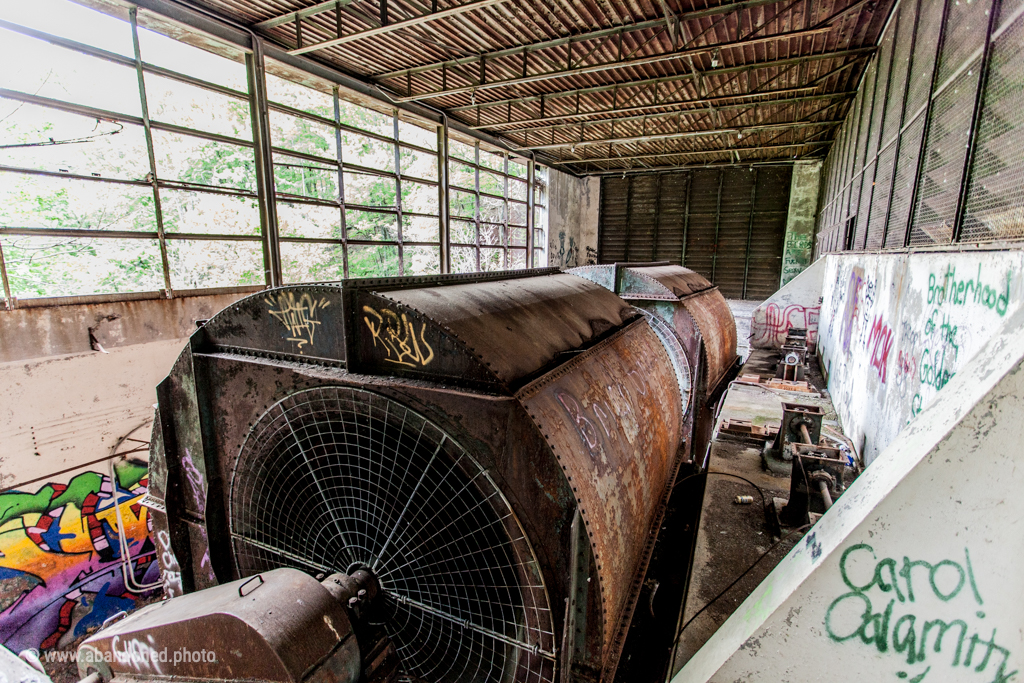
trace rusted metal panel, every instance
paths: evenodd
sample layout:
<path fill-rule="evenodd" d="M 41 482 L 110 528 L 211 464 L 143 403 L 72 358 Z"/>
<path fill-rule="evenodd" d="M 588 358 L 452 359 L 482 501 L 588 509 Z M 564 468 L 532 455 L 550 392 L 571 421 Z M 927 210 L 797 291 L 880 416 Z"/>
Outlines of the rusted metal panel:
<path fill-rule="evenodd" d="M 605 656 L 609 656 L 619 620 L 629 611 L 629 591 L 634 578 L 643 572 L 642 559 L 649 535 L 657 532 L 651 525 L 675 465 L 679 440 L 679 393 L 670 361 L 657 337 L 646 323 L 637 322 L 570 362 L 523 388 L 517 396 L 537 423 L 572 485 L 597 563 L 602 602 Z"/>
<path fill-rule="evenodd" d="M 341 287 L 337 285 L 298 285 L 283 287 L 254 294 L 232 304 L 208 321 L 194 337 L 197 345 L 257 351 L 268 356 L 301 360 L 341 362 L 345 361 L 345 344 Z"/>
<path fill-rule="evenodd" d="M 735 319 L 724 297 L 716 289 L 682 300 L 682 306 L 696 322 L 704 341 L 708 358 L 707 372 L 709 393 L 713 393 L 718 384 L 730 373 L 737 361 L 737 337 Z"/>
<path fill-rule="evenodd" d="M 509 505 L 506 533 L 531 547 L 537 562 L 517 578 L 524 608 L 534 614 L 515 647 L 537 648 L 518 662 L 549 681 L 564 632 L 563 604 L 571 591 L 571 524 L 578 507 L 590 543 L 578 564 L 586 582 L 586 618 L 573 661 L 594 676 L 611 676 L 631 618 L 671 481 L 690 448 L 706 397 L 701 332 L 676 292 L 666 288 L 673 300 L 636 301 L 672 324 L 685 352 L 680 355 L 694 374 L 693 405 L 683 402 L 676 371 L 663 342 L 632 306 L 598 284 L 571 274 L 541 272 L 519 277 L 405 279 L 271 290 L 230 306 L 199 330 L 160 391 L 163 454 L 154 454 L 157 480 L 163 478 L 168 517 L 153 516 L 161 535 L 161 566 L 170 578 L 179 572 L 185 592 L 262 568 L 242 568 L 225 519 L 233 504 L 228 487 L 251 433 L 269 407 L 305 389 L 320 388 L 328 392 L 347 387 L 391 399 L 429 419 L 470 453 Z M 288 332 L 267 305 L 280 292 L 332 298 L 302 353 L 287 350 Z M 398 360 L 431 359 L 415 368 L 386 361 L 390 353 Z M 192 484 L 197 452 L 203 465 L 198 490 Z M 659 280 L 644 276 L 645 287 L 664 287 Z M 685 298 L 683 303 L 718 292 L 711 291 Z M 330 409 L 323 410 L 324 425 L 331 424 Z M 334 557 L 316 563 L 333 568 Z M 674 281 L 686 283 L 685 272 Z"/>
<path fill-rule="evenodd" d="M 441 323 L 427 314 L 396 299 L 393 293 L 380 293 L 362 290 L 356 290 L 347 296 L 348 315 L 346 323 L 351 331 L 347 339 L 350 370 L 354 372 L 426 379 L 460 385 L 497 388 L 501 383 L 495 375 L 468 346 Z"/>
<path fill-rule="evenodd" d="M 633 315 L 630 307 L 617 297 L 597 285 L 566 274 L 554 274 L 548 276 L 388 292 L 387 297 L 422 314 L 442 326 L 484 364 L 506 386 L 511 386 L 559 360 L 560 354 L 578 349 L 628 321 Z"/>
<path fill-rule="evenodd" d="M 652 293 L 659 293 L 659 288 L 678 299 L 710 289 L 714 286 L 705 278 L 696 272 L 684 267 L 666 264 L 658 266 L 634 267 L 624 267 L 622 294 L 623 298 L 642 297 L 646 290 Z M 661 287 L 654 285 L 652 281 Z"/>

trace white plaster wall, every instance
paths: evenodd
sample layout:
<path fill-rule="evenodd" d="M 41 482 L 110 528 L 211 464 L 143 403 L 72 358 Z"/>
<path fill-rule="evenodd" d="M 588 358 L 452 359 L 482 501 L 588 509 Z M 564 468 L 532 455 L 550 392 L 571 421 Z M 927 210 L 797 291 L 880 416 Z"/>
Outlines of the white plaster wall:
<path fill-rule="evenodd" d="M 810 345 L 817 342 L 823 280 L 826 267 L 825 259 L 820 259 L 797 275 L 784 286 L 755 309 L 751 315 L 750 336 L 750 345 L 755 348 L 779 348 L 784 344 L 789 328 L 806 328 L 808 332 L 808 341 Z"/>
<path fill-rule="evenodd" d="M 882 681 L 915 683 L 1020 681 L 1024 665 L 1024 576 L 1017 565 L 1024 552 L 1024 459 L 1020 445 L 1024 439 L 1024 310 L 1010 315 L 971 362 L 962 367 L 937 398 L 860 477 L 676 676 L 673 683 L 719 683 Z"/>
<path fill-rule="evenodd" d="M 597 264 L 598 220 L 600 196 L 600 177 L 577 178 L 551 169 L 549 173 L 548 244 L 548 265 L 563 268 Z"/>
<path fill-rule="evenodd" d="M 845 430 L 867 463 L 871 463 L 936 396 L 1020 306 L 1024 296 L 1024 251 L 990 252 L 832 255 L 826 256 L 819 326 L 819 354 L 832 398 Z"/>
<path fill-rule="evenodd" d="M 155 387 L 167 374 L 188 339 L 182 338 L 114 348 L 109 353 L 91 352 L 0 364 L 0 476 L 0 489 L 82 466 L 109 455 L 119 439 L 152 418 L 156 396 Z M 92 469 L 106 467 L 101 463 Z"/>

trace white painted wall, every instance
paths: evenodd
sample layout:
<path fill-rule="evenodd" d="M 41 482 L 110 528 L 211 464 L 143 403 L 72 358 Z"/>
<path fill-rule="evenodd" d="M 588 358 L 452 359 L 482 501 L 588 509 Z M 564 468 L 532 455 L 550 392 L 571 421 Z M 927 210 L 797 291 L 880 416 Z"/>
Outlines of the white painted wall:
<path fill-rule="evenodd" d="M 794 277 L 782 288 L 756 308 L 751 315 L 750 334 L 750 346 L 754 348 L 779 348 L 784 344 L 789 328 L 806 328 L 808 332 L 808 341 L 810 345 L 817 341 L 823 281 L 826 265 L 825 259 L 819 259 Z"/>
<path fill-rule="evenodd" d="M 673 683 L 724 683 L 870 681 L 919 683 L 1020 681 L 1024 670 L 1024 576 L 1017 564 L 1024 555 L 1024 418 L 1024 309 L 1005 314 L 1004 325 L 992 329 L 973 360 L 962 365 L 939 395 L 861 476 L 675 677 Z M 982 276 L 999 277 L 996 262 Z"/>
<path fill-rule="evenodd" d="M 551 169 L 549 173 L 548 216 L 548 266 L 568 268 L 597 263 L 598 229 L 598 220 L 600 196 L 600 177 L 579 178 Z"/>
<path fill-rule="evenodd" d="M 173 339 L 110 349 L 109 353 L 89 352 L 0 364 L 0 449 L 0 489 L 79 467 L 109 455 L 119 439 L 152 418 L 156 396 L 155 387 L 165 377 L 188 339 Z M 87 469 L 104 470 L 106 463 L 100 463 Z"/>
<path fill-rule="evenodd" d="M 846 434 L 852 439 L 867 464 L 873 461 L 938 394 L 1019 307 L 1024 297 L 1024 252 L 1020 251 L 987 252 L 831 255 L 826 257 L 818 338 L 819 354 L 833 400 Z"/>

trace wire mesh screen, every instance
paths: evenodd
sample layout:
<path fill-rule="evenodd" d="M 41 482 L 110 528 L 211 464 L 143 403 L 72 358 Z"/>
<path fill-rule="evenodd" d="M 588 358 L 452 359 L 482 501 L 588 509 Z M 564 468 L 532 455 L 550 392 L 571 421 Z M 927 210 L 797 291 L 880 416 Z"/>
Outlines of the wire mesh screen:
<path fill-rule="evenodd" d="M 882 150 L 878 158 L 877 167 L 874 182 L 874 189 L 870 211 L 870 223 L 868 230 L 865 247 L 869 249 L 877 249 L 882 247 L 884 241 L 887 222 L 888 201 L 894 172 L 896 145 L 892 144 Z"/>
<path fill-rule="evenodd" d="M 925 119 L 919 116 L 904 132 L 901 136 L 896 162 L 896 168 L 884 248 L 902 248 L 906 240 L 910 206 L 918 164 Z"/>
<path fill-rule="evenodd" d="M 878 52 L 870 63 L 843 128 L 858 138 L 853 158 L 854 190 L 848 194 L 846 179 L 851 173 L 849 146 L 833 145 L 823 169 L 827 181 L 818 219 L 818 232 L 826 241 L 815 246 L 819 253 L 848 249 L 892 249 L 950 243 L 1024 239 L 1024 98 L 1020 86 L 1024 63 L 1024 0 L 911 0 L 902 4 L 886 28 Z M 838 238 L 842 214 L 858 217 L 854 240 Z"/>
<path fill-rule="evenodd" d="M 979 127 L 961 241 L 976 242 L 1024 238 L 1024 91 L 1020 87 L 1024 66 L 1024 16 L 1018 16 L 1005 23 L 995 38 Z M 1003 3 L 1003 16 L 1010 11 L 1009 3 Z M 1024 4 L 1017 1 L 1016 11 Z"/>
<path fill-rule="evenodd" d="M 386 397 L 352 388 L 326 387 L 298 392 L 274 405 L 257 421 L 239 455 L 231 486 L 230 528 L 238 572 L 242 577 L 286 565 L 314 573 L 349 572 L 366 567 L 378 578 L 384 595 L 381 619 L 400 656 L 405 681 L 552 681 L 554 674 L 553 634 L 546 592 L 531 547 L 501 492 L 475 460 L 436 425 Z"/>
<path fill-rule="evenodd" d="M 924 148 L 924 162 L 918 189 L 918 196 L 913 215 L 910 242 L 912 246 L 932 244 L 947 244 L 951 242 L 973 111 L 973 102 L 978 82 L 980 57 L 955 77 L 949 85 L 936 96 L 932 106 L 931 117 Z"/>
<path fill-rule="evenodd" d="M 900 122 L 907 85 L 913 41 L 911 37 L 915 28 L 914 3 L 899 6 L 899 15 L 896 21 L 895 46 L 890 81 L 889 96 L 882 124 L 881 136 L 884 144 L 888 144 L 899 134 Z"/>
<path fill-rule="evenodd" d="M 904 125 L 908 125 L 913 117 L 921 115 L 922 109 L 926 104 L 931 92 L 933 73 L 935 68 L 937 52 L 940 41 L 942 22 L 942 0 L 922 0 L 920 15 L 917 24 L 915 44 L 906 100 L 906 112 Z"/>
<path fill-rule="evenodd" d="M 873 158 L 878 152 L 881 145 L 881 130 L 884 113 L 888 98 L 888 85 L 889 67 L 893 50 L 893 33 L 890 29 L 883 41 L 877 62 L 877 70 L 874 87 L 874 93 L 871 105 L 871 112 L 870 131 L 868 141 L 868 155 Z"/>
<path fill-rule="evenodd" d="M 857 225 L 856 232 L 852 248 L 864 248 L 867 241 L 867 233 L 875 186 L 874 181 L 876 162 L 872 161 L 866 168 L 862 178 L 861 189 L 861 196 L 859 204 Z"/>

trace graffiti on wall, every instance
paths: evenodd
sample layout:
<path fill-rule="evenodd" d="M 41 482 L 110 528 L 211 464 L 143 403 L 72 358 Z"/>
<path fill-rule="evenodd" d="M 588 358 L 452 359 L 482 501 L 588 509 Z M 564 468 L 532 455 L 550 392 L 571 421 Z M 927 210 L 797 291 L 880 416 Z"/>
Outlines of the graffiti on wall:
<path fill-rule="evenodd" d="M 86 471 L 65 482 L 49 482 L 32 491 L 12 490 L 0 494 L 0 643 L 16 652 L 29 648 L 45 649 L 64 646 L 118 612 L 131 610 L 142 596 L 125 584 L 115 505 L 120 508 L 136 585 L 150 584 L 160 579 L 146 512 L 140 501 L 147 489 L 147 467 L 127 461 L 116 465 L 114 482 L 107 474 Z"/>
<path fill-rule="evenodd" d="M 781 282 L 783 286 L 793 279 L 807 268 L 812 262 L 814 234 L 812 228 L 802 232 L 787 230 L 785 241 L 781 277 Z"/>
<path fill-rule="evenodd" d="M 580 261 L 580 247 L 575 237 L 571 235 L 567 237 L 565 231 L 558 232 L 559 247 L 555 252 L 557 256 L 557 266 L 563 268 L 569 268 L 583 265 Z"/>
<path fill-rule="evenodd" d="M 860 543 L 846 548 L 840 559 L 839 570 L 843 593 L 831 602 L 825 613 L 824 624 L 827 635 L 833 642 L 860 646 L 893 659 L 897 678 L 919 683 L 928 680 L 970 680 L 1004 682 L 1014 678 L 1019 671 L 1007 671 L 1013 641 L 997 635 L 997 629 L 985 626 L 985 606 L 968 548 L 937 561 L 904 556 L 879 558 L 872 546 Z"/>
<path fill-rule="evenodd" d="M 819 320 L 821 307 L 792 304 L 782 306 L 774 302 L 769 302 L 763 309 L 763 319 L 759 309 L 751 319 L 751 343 L 758 348 L 779 347 L 785 342 L 789 328 L 803 328 L 807 330 L 807 340 L 810 345 L 817 342 Z"/>
<path fill-rule="evenodd" d="M 875 369 L 881 382 L 886 384 L 887 378 L 888 359 L 894 340 L 893 330 L 884 321 L 881 315 L 876 315 L 870 329 L 867 341 L 867 346 L 871 367 Z"/>
<path fill-rule="evenodd" d="M 989 334 L 1018 307 L 1022 283 L 1017 280 L 1020 266 L 1011 261 L 973 256 L 918 255 L 913 257 L 891 256 L 839 260 L 825 288 L 819 325 L 823 366 L 830 377 L 830 393 L 847 429 L 865 448 L 864 458 L 869 463 L 897 436 L 953 378 L 987 340 Z"/>
<path fill-rule="evenodd" d="M 845 298 L 845 307 L 842 319 L 841 336 L 843 351 L 848 355 L 851 350 L 851 346 L 860 316 L 863 310 L 864 270 L 859 267 L 854 267 L 851 271 Z"/>

